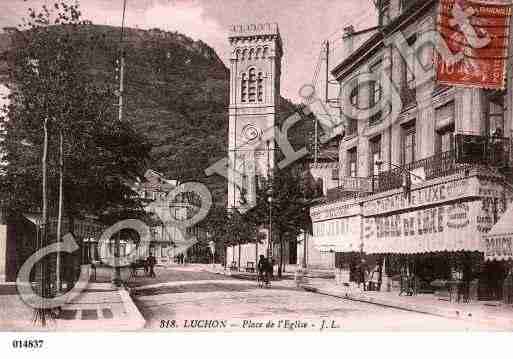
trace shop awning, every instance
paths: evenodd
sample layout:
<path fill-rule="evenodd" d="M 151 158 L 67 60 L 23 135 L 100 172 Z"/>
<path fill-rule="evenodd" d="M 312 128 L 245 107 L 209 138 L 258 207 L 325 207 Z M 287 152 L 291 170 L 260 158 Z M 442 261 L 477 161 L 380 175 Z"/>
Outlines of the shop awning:
<path fill-rule="evenodd" d="M 513 259 L 513 249 L 512 245 L 513 241 L 513 206 L 509 206 L 509 207 L 499 220 L 486 235 L 483 236 L 483 246 L 485 249 L 485 260 L 508 260 Z"/>
<path fill-rule="evenodd" d="M 446 204 L 425 208 L 365 218 L 364 222 L 363 245 L 363 251 L 368 254 L 415 254 L 435 252 L 482 251 L 482 235 L 477 226 L 477 218 L 480 213 L 482 205 L 480 201 L 471 201 L 469 202 L 459 202 L 455 204 Z"/>

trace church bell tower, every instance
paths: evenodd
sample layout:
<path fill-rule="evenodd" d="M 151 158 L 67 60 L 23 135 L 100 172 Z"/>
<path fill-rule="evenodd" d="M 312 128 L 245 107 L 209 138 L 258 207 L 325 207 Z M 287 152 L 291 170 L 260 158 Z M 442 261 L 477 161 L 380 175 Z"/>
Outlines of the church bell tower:
<path fill-rule="evenodd" d="M 282 43 L 277 24 L 265 24 L 233 25 L 230 30 L 229 39 L 231 47 L 230 68 L 229 141 L 229 156 L 231 164 L 242 180 L 235 179 L 233 175 L 229 177 L 228 190 L 228 208 L 239 208 L 250 205 L 255 199 L 255 194 L 257 177 L 267 177 L 272 173 L 275 162 L 275 143 L 261 138 L 265 131 L 269 131 L 277 124 L 280 102 L 280 86 L 282 50 Z"/>

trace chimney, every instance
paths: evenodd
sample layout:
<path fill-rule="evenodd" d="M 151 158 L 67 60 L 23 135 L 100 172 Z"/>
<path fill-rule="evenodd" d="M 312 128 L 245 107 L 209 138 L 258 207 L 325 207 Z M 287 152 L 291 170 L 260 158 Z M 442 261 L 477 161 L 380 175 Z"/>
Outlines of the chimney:
<path fill-rule="evenodd" d="M 350 25 L 344 28 L 343 41 L 344 58 L 346 58 L 350 56 L 354 49 L 354 34 L 355 30 L 353 25 Z"/>

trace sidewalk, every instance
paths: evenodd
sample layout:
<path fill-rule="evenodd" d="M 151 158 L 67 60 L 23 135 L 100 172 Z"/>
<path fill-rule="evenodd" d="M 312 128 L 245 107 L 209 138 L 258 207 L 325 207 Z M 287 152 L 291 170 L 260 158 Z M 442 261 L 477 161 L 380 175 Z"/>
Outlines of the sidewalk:
<path fill-rule="evenodd" d="M 40 330 L 47 331 L 135 331 L 143 328 L 145 324 L 144 319 L 132 300 L 126 288 L 115 288 L 109 283 L 100 283 L 90 282 L 84 292 L 62 307 L 62 311 L 57 319 L 50 321 L 47 328 L 38 328 L 33 325 L 34 310 L 21 301 L 14 283 L 0 283 L 0 331 L 36 331 Z"/>
<path fill-rule="evenodd" d="M 416 296 L 399 296 L 397 292 L 370 292 L 359 289 L 356 285 L 346 286 L 339 284 L 337 285 L 334 280 L 314 279 L 309 279 L 308 282 L 302 285 L 305 290 L 350 300 L 359 301 L 404 310 L 420 313 L 434 315 L 447 318 L 474 321 L 502 328 L 503 329 L 513 330 L 513 305 L 508 305 L 495 302 L 474 302 L 466 304 L 460 303 L 451 303 L 447 301 L 440 300 L 432 294 L 420 294 Z"/>
<path fill-rule="evenodd" d="M 142 329 L 146 323 L 144 319 L 130 297 L 129 292 L 124 288 L 114 288 L 111 284 L 103 283 L 90 283 L 87 290 L 71 302 L 64 306 L 60 316 L 57 322 L 56 330 L 89 331 L 93 330 L 108 331 L 134 331 Z"/>

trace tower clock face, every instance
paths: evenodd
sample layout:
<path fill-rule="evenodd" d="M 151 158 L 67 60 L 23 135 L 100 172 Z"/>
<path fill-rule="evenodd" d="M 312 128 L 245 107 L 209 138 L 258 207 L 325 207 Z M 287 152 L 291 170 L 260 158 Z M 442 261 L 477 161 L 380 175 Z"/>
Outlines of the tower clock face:
<path fill-rule="evenodd" d="M 249 142 L 253 142 L 258 140 L 261 136 L 261 132 L 259 128 L 253 124 L 247 124 L 242 130 L 242 134 L 243 138 Z"/>

